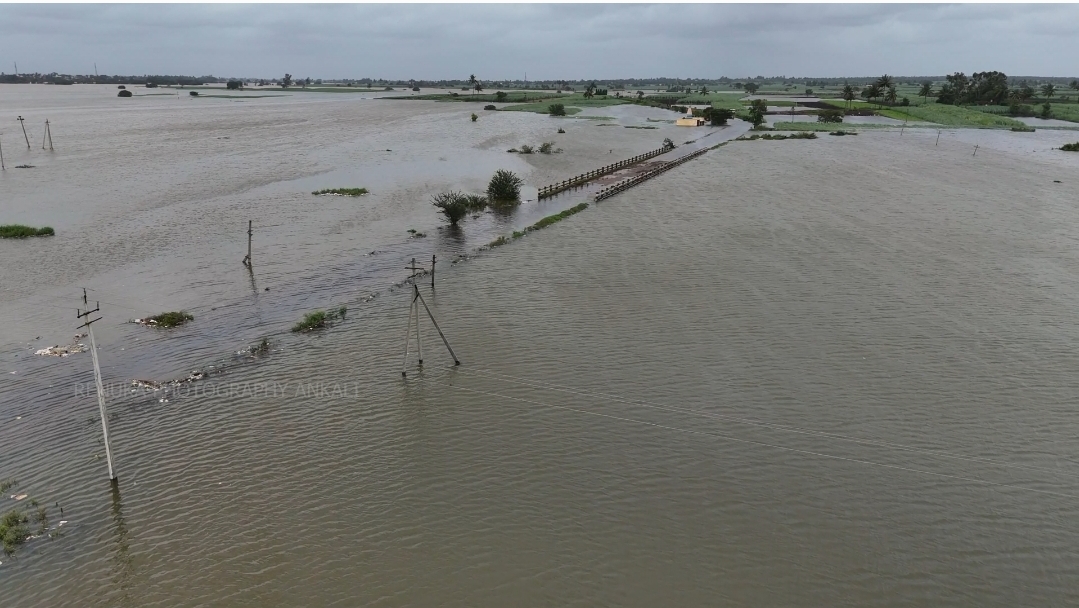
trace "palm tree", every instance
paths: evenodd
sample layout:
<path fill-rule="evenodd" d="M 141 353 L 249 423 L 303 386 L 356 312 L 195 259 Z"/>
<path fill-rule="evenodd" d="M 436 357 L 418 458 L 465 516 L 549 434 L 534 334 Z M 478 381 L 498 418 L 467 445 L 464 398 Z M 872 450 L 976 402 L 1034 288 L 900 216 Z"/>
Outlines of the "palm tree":
<path fill-rule="evenodd" d="M 885 91 L 890 87 L 894 86 L 894 82 L 892 77 L 884 73 L 876 82 L 877 87 L 878 86 L 881 91 Z"/>
<path fill-rule="evenodd" d="M 1047 83 L 1042 85 L 1040 89 L 1044 97 L 1048 99 L 1054 97 L 1056 89 L 1052 83 Z"/>
<path fill-rule="evenodd" d="M 842 98 L 847 102 L 847 106 L 849 110 L 853 101 L 856 97 L 856 93 L 854 87 L 849 84 L 845 84 L 842 90 Z"/>
<path fill-rule="evenodd" d="M 880 97 L 882 93 L 881 88 L 878 84 L 874 83 L 867 86 L 862 92 L 862 96 L 871 101 L 872 101 Z"/>
<path fill-rule="evenodd" d="M 474 74 L 471 74 L 469 80 L 469 84 L 474 87 L 474 86 L 478 84 L 478 80 Z"/>
<path fill-rule="evenodd" d="M 922 84 L 921 88 L 918 93 L 919 97 L 921 95 L 927 104 L 928 96 L 933 95 L 932 82 L 927 81 Z"/>
<path fill-rule="evenodd" d="M 473 88 L 474 92 L 479 92 L 483 90 L 483 88 L 482 84 L 478 81 L 473 85 Z"/>
<path fill-rule="evenodd" d="M 897 93 L 896 89 L 894 85 L 888 86 L 884 96 L 885 101 L 893 105 L 897 100 Z"/>

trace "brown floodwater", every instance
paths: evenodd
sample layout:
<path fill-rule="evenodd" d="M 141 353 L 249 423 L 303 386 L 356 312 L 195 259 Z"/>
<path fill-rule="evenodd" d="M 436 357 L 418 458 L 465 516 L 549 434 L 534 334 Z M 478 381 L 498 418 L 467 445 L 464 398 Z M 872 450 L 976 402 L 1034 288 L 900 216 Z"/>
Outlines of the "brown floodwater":
<path fill-rule="evenodd" d="M 0 186 L 11 222 L 54 225 L 54 239 L 0 243 L 4 343 L 0 401 L 0 478 L 18 478 L 15 489 L 47 504 L 61 537 L 33 539 L 0 566 L 3 606 L 581 605 L 1002 606 L 1079 603 L 1079 417 L 1077 163 L 1071 157 L 1022 152 L 1011 137 L 1046 148 L 1068 134 L 952 132 L 890 130 L 814 140 L 734 142 L 507 246 L 476 252 L 485 242 L 581 200 L 582 191 L 523 206 L 517 215 L 469 218 L 461 231 L 440 230 L 426 200 L 441 187 L 479 189 L 493 168 L 515 168 L 535 187 L 657 147 L 662 137 L 713 145 L 743 130 L 626 129 L 510 112 L 485 115 L 473 126 L 469 106 L 306 95 L 245 101 L 168 99 L 189 108 L 117 113 L 145 134 L 111 135 L 103 104 L 67 110 L 120 156 L 120 162 L 84 142 L 72 157 L 31 154 L 35 184 L 10 168 Z M 98 324 L 119 484 L 114 492 L 106 477 L 88 352 L 55 359 L 31 354 L 74 334 L 74 297 L 87 280 L 108 316 Z M 430 325 L 423 325 L 424 368 L 400 377 L 410 290 L 398 287 L 407 259 L 433 253 L 448 261 L 421 289 L 463 365 L 455 367 Z M 130 316 L 183 307 L 194 310 L 194 323 L 165 333 L 124 322 Z M 316 334 L 287 332 L 303 311 L 347 304 L 346 319 Z M 525 159 L 504 149 L 551 138 L 554 125 L 566 125 L 563 154 Z M 239 263 L 248 216 L 272 229 L 256 240 L 253 278 Z M 131 388 L 132 378 L 167 380 L 194 369 L 210 375 L 167 392 Z M 368 186 L 374 194 L 358 199 L 310 197 L 315 187 Z M 236 353 L 265 335 L 273 348 L 260 358 Z M 0 87 L 5 110 L 20 95 Z M 428 232 L 427 239 L 407 239 L 409 227 Z"/>

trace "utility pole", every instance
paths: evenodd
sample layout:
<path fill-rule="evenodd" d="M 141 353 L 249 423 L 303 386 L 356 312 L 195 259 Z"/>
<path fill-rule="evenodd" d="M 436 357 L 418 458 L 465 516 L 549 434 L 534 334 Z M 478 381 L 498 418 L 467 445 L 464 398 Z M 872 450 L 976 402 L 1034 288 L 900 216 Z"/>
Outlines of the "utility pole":
<path fill-rule="evenodd" d="M 435 271 L 436 257 L 434 253 L 432 256 L 431 279 L 431 287 L 434 288 L 435 286 Z"/>
<path fill-rule="evenodd" d="M 979 147 L 977 144 L 974 148 L 974 151 L 972 156 L 976 156 L 977 151 Z"/>
<path fill-rule="evenodd" d="M 45 133 L 43 136 L 43 143 L 42 150 L 46 149 L 45 145 L 46 137 L 49 144 L 49 150 L 53 150 L 53 144 L 51 136 L 51 130 L 50 123 L 48 119 L 46 119 L 45 126 Z"/>
<path fill-rule="evenodd" d="M 108 433 L 107 416 L 105 401 L 105 394 L 102 382 L 96 346 L 92 328 L 92 324 L 102 318 L 100 317 L 90 320 L 88 316 L 99 311 L 99 302 L 95 304 L 95 309 L 84 312 L 80 310 L 76 313 L 78 318 L 87 318 L 86 322 L 78 328 L 86 327 L 90 340 L 90 347 L 94 369 L 96 386 L 103 431 L 104 442 L 110 479 L 115 485 L 116 477 L 114 470 Z M 84 305 L 88 306 L 86 291 L 84 287 L 83 292 Z"/>
<path fill-rule="evenodd" d="M 461 364 L 449 343 L 419 291 L 416 279 L 420 276 L 423 269 L 417 266 L 413 257 L 410 266 L 405 268 L 412 271 L 411 277 L 413 295 L 411 299 L 408 323 L 406 327 L 406 341 L 402 372 L 402 377 L 408 376 L 406 371 L 411 335 L 413 316 L 415 316 L 417 349 L 418 353 L 418 363 L 422 368 L 422 345 L 420 341 L 420 318 L 419 307 L 422 305 L 454 361 L 455 366 Z"/>
<path fill-rule="evenodd" d="M 17 118 L 21 125 L 28 148 L 28 150 L 31 148 L 25 128 L 24 119 L 20 114 Z"/>
<path fill-rule="evenodd" d="M 5 168 L 3 161 L 2 148 L 2 143 L 0 143 L 0 170 L 6 170 L 6 166 Z"/>
<path fill-rule="evenodd" d="M 242 263 L 250 268 L 252 264 L 251 253 L 252 237 L 253 233 L 252 224 L 252 220 L 249 220 L 249 225 L 247 233 L 248 237 L 248 247 L 247 254 L 242 261 Z"/>

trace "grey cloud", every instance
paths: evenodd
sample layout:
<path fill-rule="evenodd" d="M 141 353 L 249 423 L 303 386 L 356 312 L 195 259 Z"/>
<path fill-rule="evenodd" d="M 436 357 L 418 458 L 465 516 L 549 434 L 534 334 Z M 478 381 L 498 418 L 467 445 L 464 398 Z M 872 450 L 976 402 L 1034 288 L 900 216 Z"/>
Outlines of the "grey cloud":
<path fill-rule="evenodd" d="M 1079 22 L 1077 5 L 889 5 L 871 4 L 721 5 L 573 4 L 453 5 L 34 5 L 0 4 L 0 66 L 19 61 L 21 70 L 87 73 L 96 61 L 103 72 L 115 74 L 172 73 L 270 77 L 286 72 L 310 77 L 461 78 L 473 72 L 485 79 L 522 78 L 526 69 L 531 79 L 643 77 L 663 75 L 708 77 L 757 75 L 853 76 L 883 73 L 918 75 L 996 69 L 1012 74 L 1070 76 L 1079 71 L 1072 60 L 1079 48 L 1074 24 Z"/>

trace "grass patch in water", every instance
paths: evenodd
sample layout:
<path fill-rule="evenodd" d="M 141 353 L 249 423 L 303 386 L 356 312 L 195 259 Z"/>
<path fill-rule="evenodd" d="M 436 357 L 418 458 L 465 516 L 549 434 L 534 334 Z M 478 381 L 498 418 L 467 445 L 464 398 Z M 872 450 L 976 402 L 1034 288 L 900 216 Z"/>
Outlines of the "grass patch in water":
<path fill-rule="evenodd" d="M 531 226 L 525 229 L 525 233 L 544 228 L 550 225 L 582 211 L 588 208 L 588 203 L 581 203 L 557 214 L 551 215 L 543 218 Z"/>
<path fill-rule="evenodd" d="M 760 139 L 763 140 L 776 140 L 799 139 L 817 139 L 817 136 L 815 132 L 801 132 L 788 135 L 778 134 L 777 136 L 770 133 L 765 133 L 764 135 L 754 134 L 748 137 L 744 135 L 737 138 L 735 141 L 752 141 Z"/>
<path fill-rule="evenodd" d="M 858 135 L 858 132 L 851 131 L 837 130 L 839 131 L 835 131 L 829 132 L 829 135 L 835 136 Z"/>
<path fill-rule="evenodd" d="M 24 238 L 38 236 L 54 236 L 55 232 L 51 227 L 34 228 L 29 226 L 12 224 L 14 225 L 0 225 L 0 238 Z"/>
<path fill-rule="evenodd" d="M 9 555 L 13 554 L 19 545 L 23 544 L 30 535 L 29 528 L 25 525 L 30 522 L 28 517 L 17 509 L 13 509 L 0 518 L 0 540 L 2 540 L 3 550 Z"/>
<path fill-rule="evenodd" d="M 165 328 L 170 328 L 185 324 L 185 323 L 194 319 L 193 316 L 185 311 L 173 311 L 159 314 L 141 320 L 142 324 Z"/>
<path fill-rule="evenodd" d="M 326 195 L 349 196 L 361 196 L 370 192 L 365 188 L 335 188 L 333 189 L 326 189 L 314 191 L 311 193 L 314 195 Z"/>
<path fill-rule="evenodd" d="M 342 307 L 335 311 L 326 312 L 319 310 L 306 314 L 302 320 L 292 327 L 291 332 L 306 332 L 331 326 L 335 320 L 344 319 L 345 315 L 347 311 L 346 307 Z"/>
<path fill-rule="evenodd" d="M 1075 152 L 1079 152 L 1079 142 L 1074 143 L 1065 144 L 1059 149 L 1063 151 Z"/>

